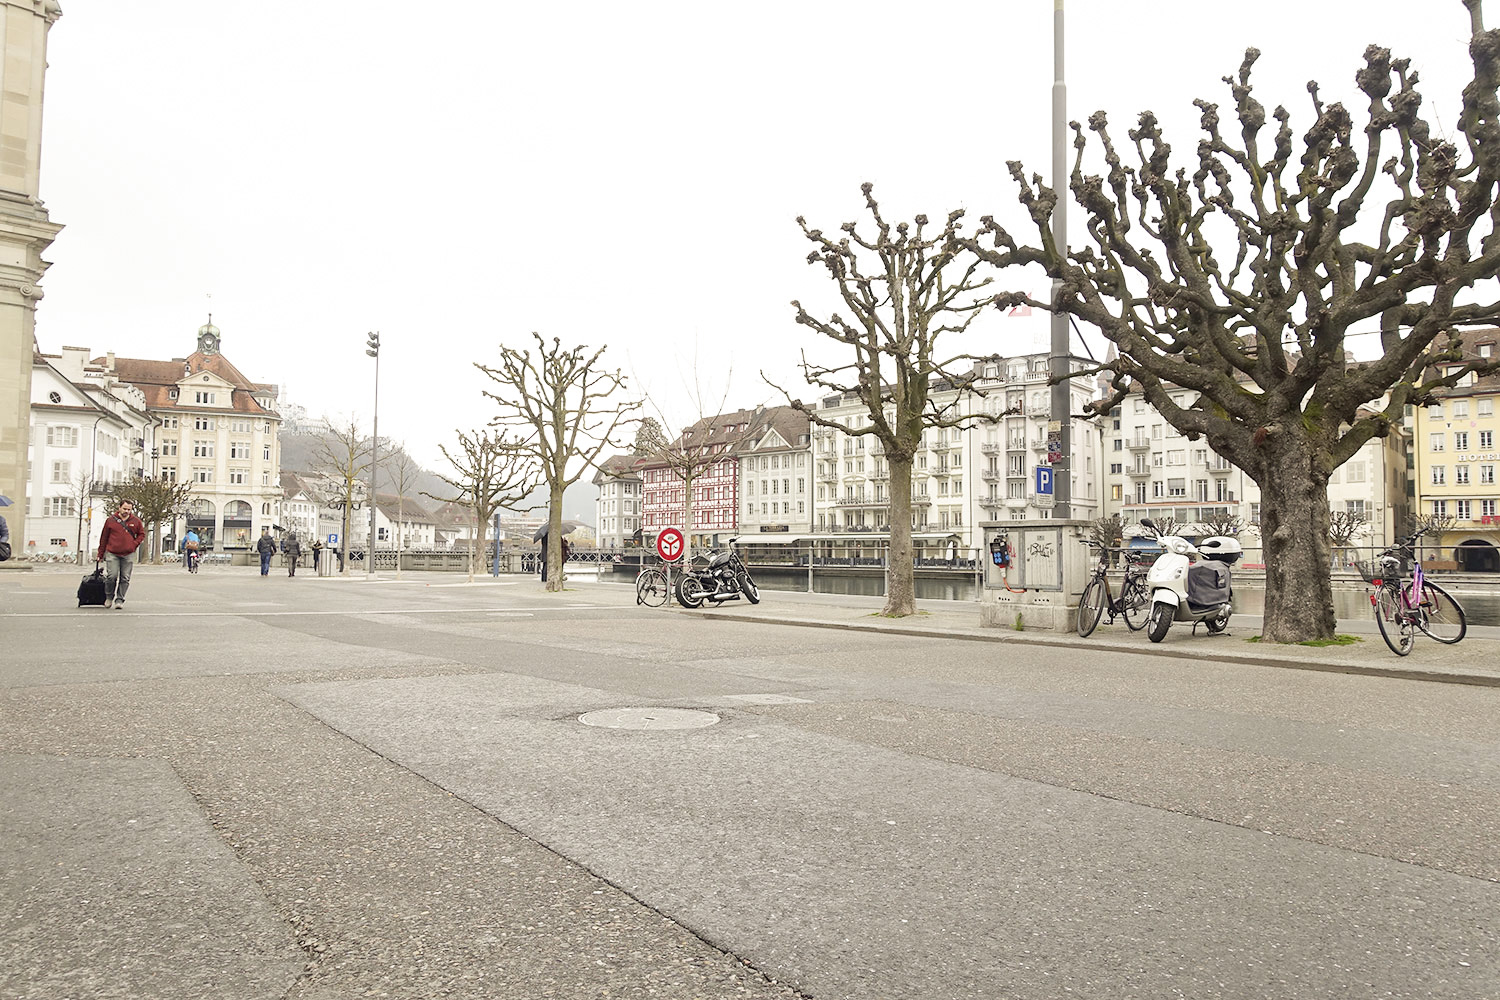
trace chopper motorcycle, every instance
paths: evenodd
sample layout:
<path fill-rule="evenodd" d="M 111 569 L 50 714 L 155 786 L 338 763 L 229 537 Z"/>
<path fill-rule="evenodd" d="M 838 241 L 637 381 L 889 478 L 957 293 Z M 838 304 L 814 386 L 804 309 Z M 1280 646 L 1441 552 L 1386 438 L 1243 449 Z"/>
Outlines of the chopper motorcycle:
<path fill-rule="evenodd" d="M 685 608 L 699 608 L 706 602 L 717 604 L 743 597 L 754 605 L 760 601 L 758 588 L 732 545 L 724 551 L 709 551 L 707 566 L 684 571 L 677 581 L 675 589 L 678 603 Z"/>

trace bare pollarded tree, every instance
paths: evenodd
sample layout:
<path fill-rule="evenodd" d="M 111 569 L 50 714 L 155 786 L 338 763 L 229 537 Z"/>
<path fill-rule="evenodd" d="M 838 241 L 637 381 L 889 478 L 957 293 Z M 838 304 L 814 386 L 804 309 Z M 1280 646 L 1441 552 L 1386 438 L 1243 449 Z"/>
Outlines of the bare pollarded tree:
<path fill-rule="evenodd" d="M 401 554 L 403 550 L 407 491 L 418 482 L 422 470 L 419 465 L 406 451 L 404 443 L 396 444 L 393 449 L 381 463 L 390 483 L 397 493 L 397 520 L 394 539 L 396 556 L 395 574 L 398 578 L 401 574 Z"/>
<path fill-rule="evenodd" d="M 483 393 L 498 404 L 500 412 L 492 423 L 516 434 L 505 446 L 513 453 L 533 459 L 549 492 L 549 519 L 546 540 L 548 565 L 559 569 L 548 574 L 547 591 L 562 591 L 561 529 L 563 492 L 590 469 L 642 404 L 618 398 L 627 385 L 622 371 L 605 369 L 601 359 L 606 347 L 591 352 L 583 346 L 564 349 L 557 337 L 550 344 L 534 332 L 535 351 L 500 345 L 501 361 L 495 368 L 476 363 L 476 367 L 498 385 L 497 391 Z"/>
<path fill-rule="evenodd" d="M 833 367 L 810 363 L 804 351 L 802 367 L 806 381 L 820 390 L 858 398 L 870 416 L 867 426 L 853 427 L 829 419 L 773 382 L 791 404 L 815 424 L 855 436 L 871 436 L 880 443 L 890 474 L 890 545 L 885 616 L 906 616 L 916 613 L 912 532 L 912 467 L 927 428 L 966 428 L 1005 414 L 964 413 L 964 407 L 936 402 L 938 391 L 973 389 L 975 364 L 984 359 L 965 353 L 940 354 L 971 325 L 993 298 L 986 288 L 991 278 L 979 275 L 979 259 L 957 244 L 961 211 L 952 212 L 943 226 L 931 227 L 925 214 L 893 225 L 883 217 L 868 182 L 861 187 L 872 228 L 863 236 L 855 222 L 844 223 L 837 240 L 797 218 L 806 238 L 814 245 L 807 262 L 826 269 L 849 313 L 816 317 L 795 300 L 796 322 L 847 348 L 853 359 Z"/>
<path fill-rule="evenodd" d="M 1259 52 L 1249 49 L 1236 77 L 1226 77 L 1236 126 L 1226 135 L 1217 104 L 1198 100 L 1203 134 L 1188 165 L 1174 165 L 1173 152 L 1153 113 L 1142 113 L 1126 147 L 1117 147 L 1102 111 L 1088 119 L 1107 172 L 1101 177 L 1083 169 L 1089 142 L 1076 121 L 1070 192 L 1084 213 L 1087 244 L 1075 250 L 1056 246 L 1051 229 L 1059 193 L 1009 163 L 1040 244 L 1025 247 L 988 216 L 976 236 L 959 242 L 998 267 L 1040 263 L 1061 286 L 1054 306 L 1093 326 L 1118 347 L 1119 357 L 1081 375 L 1109 372 L 1114 391 L 1089 407 L 1104 415 L 1127 393 L 1140 393 L 1177 431 L 1207 442 L 1259 484 L 1267 579 L 1263 636 L 1272 641 L 1293 642 L 1333 637 L 1335 622 L 1329 568 L 1327 480 L 1372 437 L 1388 435 L 1407 405 L 1422 405 L 1434 392 L 1500 363 L 1463 357 L 1461 331 L 1500 320 L 1494 281 L 1500 268 L 1500 33 L 1483 29 L 1480 0 L 1466 0 L 1473 74 L 1451 142 L 1424 120 L 1417 75 L 1388 49 L 1370 45 L 1355 80 L 1366 102 L 1358 117 L 1341 103 L 1325 104 L 1310 83 L 1312 124 L 1298 141 L 1284 106 L 1268 113 L 1252 95 L 1251 71 Z M 1379 322 L 1384 356 L 1365 365 L 1351 362 L 1346 339 L 1354 330 Z M 1016 294 L 997 296 L 997 304 L 1054 305 Z M 1178 401 L 1175 389 L 1189 389 L 1195 401 Z"/>
<path fill-rule="evenodd" d="M 325 478 L 324 489 L 342 510 L 342 518 L 340 550 L 343 555 L 340 572 L 345 576 L 351 575 L 352 562 L 349 532 L 354 505 L 365 497 L 364 483 L 372 458 L 372 438 L 363 434 L 355 417 L 325 418 L 323 432 L 316 440 L 314 459 Z M 367 542 L 367 558 L 374 560 L 373 537 Z M 372 496 L 367 502 L 375 502 Z"/>
<path fill-rule="evenodd" d="M 440 502 L 461 505 L 470 510 L 474 520 L 475 544 L 470 553 L 468 579 L 473 582 L 476 560 L 484 554 L 489 522 L 497 510 L 509 508 L 525 499 L 539 484 L 539 468 L 530 456 L 511 447 L 503 432 L 492 435 L 487 429 L 472 433 L 457 432 L 457 444 L 452 451 L 440 444 L 439 449 L 452 468 L 452 474 L 435 473 L 454 491 L 451 495 L 441 496 L 428 492 L 422 494 Z"/>
<path fill-rule="evenodd" d="M 191 499 L 192 481 L 175 482 L 162 478 L 153 479 L 138 476 L 112 486 L 110 504 L 117 506 L 123 499 L 131 502 L 137 515 L 147 527 L 150 533 L 151 563 L 160 565 L 161 559 L 162 523 L 175 521 L 176 517 L 185 512 Z"/>

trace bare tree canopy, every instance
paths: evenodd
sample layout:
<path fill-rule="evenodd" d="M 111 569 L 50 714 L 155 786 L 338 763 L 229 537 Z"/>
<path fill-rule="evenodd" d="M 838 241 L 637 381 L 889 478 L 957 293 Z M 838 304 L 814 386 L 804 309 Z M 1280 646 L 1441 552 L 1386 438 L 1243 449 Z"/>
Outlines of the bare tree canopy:
<path fill-rule="evenodd" d="M 1199 526 L 1206 535 L 1213 536 L 1236 537 L 1248 527 L 1247 522 L 1240 516 L 1225 512 L 1204 518 L 1199 522 Z"/>
<path fill-rule="evenodd" d="M 475 528 L 475 545 L 470 554 L 468 580 L 473 581 L 476 560 L 484 554 L 489 523 L 495 512 L 520 502 L 538 486 L 538 467 L 530 455 L 516 450 L 506 440 L 503 432 L 493 435 L 487 430 L 471 433 L 457 432 L 457 444 L 453 452 L 440 443 L 439 449 L 452 468 L 452 475 L 437 474 L 453 490 L 452 494 L 440 496 L 424 490 L 424 495 L 440 502 L 462 505 L 471 511 Z"/>
<path fill-rule="evenodd" d="M 557 337 L 550 345 L 534 331 L 535 352 L 502 346 L 499 366 L 474 365 L 497 384 L 500 391 L 483 393 L 498 404 L 500 412 L 492 423 L 517 435 L 505 446 L 513 452 L 533 459 L 549 491 L 548 565 L 559 570 L 548 574 L 547 590 L 562 591 L 561 531 L 563 492 L 593 466 L 642 403 L 615 399 L 617 393 L 626 387 L 626 378 L 619 370 L 609 371 L 601 364 L 605 346 L 590 354 L 584 345 L 565 350 Z"/>
<path fill-rule="evenodd" d="M 1341 548 L 1348 547 L 1369 522 L 1367 514 L 1362 510 L 1334 510 L 1330 512 L 1327 531 L 1330 542 L 1334 547 Z"/>
<path fill-rule="evenodd" d="M 320 471 L 327 479 L 331 498 L 342 507 L 342 522 L 339 549 L 344 556 L 341 561 L 341 575 L 350 576 L 352 564 L 349 532 L 354 503 L 364 497 L 364 482 L 372 457 L 372 438 L 363 435 L 355 418 L 351 417 L 336 419 L 324 418 L 324 434 L 318 441 L 314 454 Z M 372 537 L 367 544 L 371 549 L 366 558 L 374 559 Z"/>
<path fill-rule="evenodd" d="M 879 441 L 890 470 L 890 548 L 885 615 L 902 617 L 915 613 L 911 471 L 926 428 L 967 427 L 999 416 L 964 412 L 962 407 L 935 402 L 935 390 L 972 388 L 978 356 L 940 353 L 994 301 L 986 289 L 992 278 L 979 276 L 980 259 L 958 245 L 960 211 L 951 212 L 943 226 L 931 227 L 926 215 L 892 225 L 882 217 L 870 183 L 861 186 L 872 231 L 862 236 L 855 222 L 843 223 L 838 240 L 796 219 L 813 248 L 807 262 L 826 269 L 850 315 L 815 316 L 793 300 L 797 323 L 848 348 L 853 359 L 834 368 L 810 363 L 804 351 L 802 368 L 809 385 L 861 401 L 870 417 L 868 426 L 855 428 L 833 421 L 766 379 L 814 423 L 852 435 L 870 435 Z"/>
<path fill-rule="evenodd" d="M 403 443 L 394 445 L 394 450 L 387 455 L 382 464 L 397 494 L 398 515 L 395 530 L 395 544 L 396 556 L 395 573 L 398 578 L 401 574 L 401 556 L 405 524 L 406 501 L 408 492 L 419 480 L 422 471 L 419 465 L 406 451 Z M 374 559 L 372 546 L 371 558 Z"/>
<path fill-rule="evenodd" d="M 990 217 L 964 246 L 998 267 L 1038 263 L 1060 284 L 1056 307 L 1097 328 L 1120 352 L 1096 370 L 1110 373 L 1114 392 L 1091 407 L 1105 414 L 1127 393 L 1140 393 L 1179 432 L 1207 442 L 1260 485 L 1267 579 L 1264 636 L 1285 643 L 1334 635 L 1327 532 L 1329 475 L 1372 437 L 1386 435 L 1407 407 L 1475 372 L 1493 371 L 1498 362 L 1463 357 L 1461 330 L 1500 320 L 1494 280 L 1500 268 L 1500 32 L 1483 30 L 1479 0 L 1468 0 L 1473 74 L 1453 141 L 1441 137 L 1423 117 L 1417 75 L 1388 49 L 1370 45 L 1355 80 L 1367 103 L 1358 116 L 1340 103 L 1324 104 L 1310 83 L 1312 124 L 1298 141 L 1284 106 L 1268 113 L 1252 95 L 1251 71 L 1259 52 L 1249 49 L 1236 77 L 1227 77 L 1235 128 L 1225 133 L 1217 104 L 1198 100 L 1202 130 L 1193 167 L 1173 167 L 1173 151 L 1152 112 L 1142 113 L 1126 147 L 1117 147 L 1102 111 L 1088 121 L 1108 171 L 1102 176 L 1084 172 L 1085 130 L 1073 122 L 1076 156 L 1068 185 L 1085 218 L 1088 245 L 1068 251 L 1055 245 L 1050 230 L 1058 195 L 1013 161 L 1010 168 L 1041 244 L 1024 247 Z M 1357 365 L 1346 350 L 1349 334 L 1379 323 L 1384 357 Z M 1016 293 L 996 300 L 1051 306 Z"/>

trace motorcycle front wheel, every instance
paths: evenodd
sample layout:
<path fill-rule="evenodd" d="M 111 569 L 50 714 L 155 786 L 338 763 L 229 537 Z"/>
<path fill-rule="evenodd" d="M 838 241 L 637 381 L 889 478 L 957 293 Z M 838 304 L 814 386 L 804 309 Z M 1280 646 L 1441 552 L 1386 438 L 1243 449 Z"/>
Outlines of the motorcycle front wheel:
<path fill-rule="evenodd" d="M 741 571 L 738 576 L 737 582 L 740 590 L 752 605 L 759 603 L 759 594 L 758 587 L 751 578 L 747 571 Z"/>
<path fill-rule="evenodd" d="M 1165 638 L 1171 625 L 1175 612 L 1171 605 L 1163 603 L 1154 602 L 1148 615 L 1147 622 L 1147 634 L 1151 642 L 1158 643 Z"/>
<path fill-rule="evenodd" d="M 705 598 L 705 590 L 702 583 L 696 576 L 685 575 L 677 581 L 676 592 L 678 603 L 685 608 L 695 609 L 701 606 Z"/>

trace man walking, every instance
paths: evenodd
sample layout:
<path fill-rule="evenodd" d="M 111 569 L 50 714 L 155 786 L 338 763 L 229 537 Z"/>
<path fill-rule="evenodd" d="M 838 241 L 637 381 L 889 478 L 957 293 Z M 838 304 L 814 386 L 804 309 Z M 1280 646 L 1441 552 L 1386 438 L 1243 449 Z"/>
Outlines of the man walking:
<path fill-rule="evenodd" d="M 263 528 L 263 533 L 256 543 L 256 549 L 260 557 L 260 576 L 268 576 L 272 556 L 275 554 L 277 546 L 275 541 L 270 534 L 269 528 Z"/>
<path fill-rule="evenodd" d="M 106 519 L 102 532 L 96 558 L 104 562 L 106 577 L 106 591 L 105 608 L 122 609 L 130 582 L 135 553 L 145 536 L 144 524 L 134 515 L 132 501 L 122 500 L 113 515 Z"/>
<path fill-rule="evenodd" d="M 301 550 L 300 542 L 295 531 L 290 531 L 282 544 L 282 551 L 287 561 L 289 577 L 294 577 Z"/>

